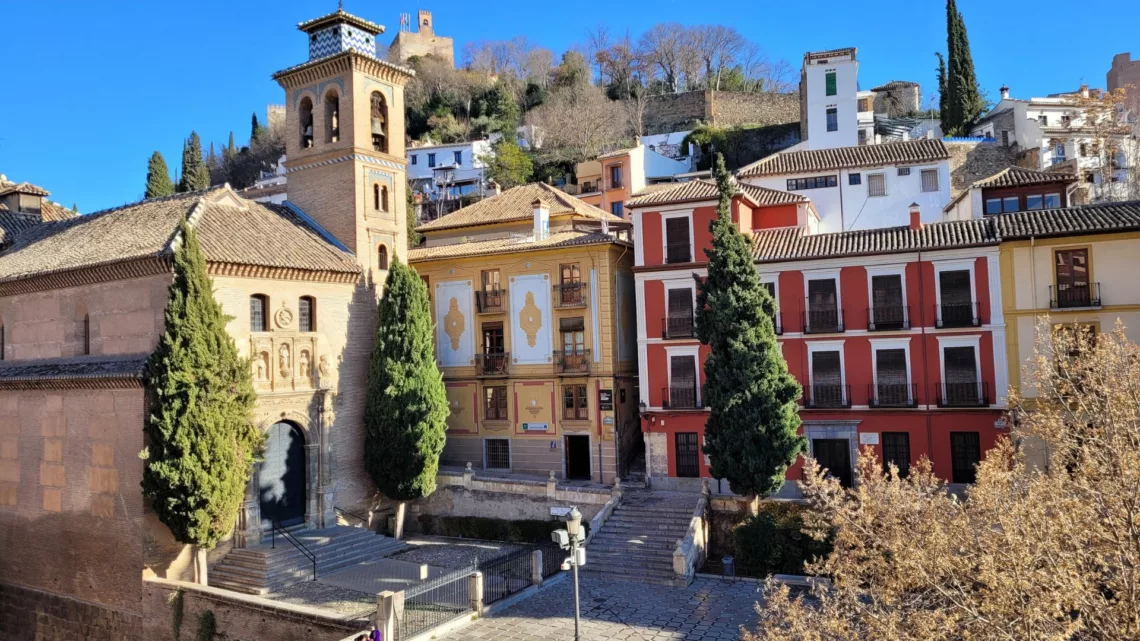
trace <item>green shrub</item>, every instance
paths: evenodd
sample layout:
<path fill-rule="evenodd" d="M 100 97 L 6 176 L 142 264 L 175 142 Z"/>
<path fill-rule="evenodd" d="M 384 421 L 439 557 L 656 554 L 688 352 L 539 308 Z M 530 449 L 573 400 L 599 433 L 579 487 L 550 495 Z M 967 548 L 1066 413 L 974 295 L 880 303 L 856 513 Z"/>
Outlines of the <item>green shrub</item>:
<path fill-rule="evenodd" d="M 423 534 L 461 538 L 528 543 L 540 543 L 550 541 L 551 532 L 564 527 L 564 522 L 555 520 L 510 520 L 482 517 L 420 515 L 418 520 Z M 582 526 L 589 532 L 589 523 L 584 521 Z"/>
<path fill-rule="evenodd" d="M 770 574 L 804 574 L 804 562 L 829 554 L 831 550 L 831 541 L 816 541 L 802 531 L 803 521 L 796 506 L 773 504 L 756 516 L 752 516 L 734 529 L 733 536 L 735 561 L 740 573 L 761 577 Z"/>

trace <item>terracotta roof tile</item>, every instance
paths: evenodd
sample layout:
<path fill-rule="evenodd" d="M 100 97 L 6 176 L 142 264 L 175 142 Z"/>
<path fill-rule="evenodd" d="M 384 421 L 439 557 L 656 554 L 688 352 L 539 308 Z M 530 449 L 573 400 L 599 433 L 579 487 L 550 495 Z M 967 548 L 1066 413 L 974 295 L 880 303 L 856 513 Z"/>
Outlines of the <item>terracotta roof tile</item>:
<path fill-rule="evenodd" d="M 0 186 L 0 196 L 6 195 L 14 192 L 23 193 L 41 196 L 47 196 L 51 194 L 42 188 L 27 182 L 19 183 L 6 183 Z"/>
<path fill-rule="evenodd" d="M 417 248 L 409 251 L 409 263 L 421 262 L 448 258 L 531 251 L 545 249 L 553 249 L 598 244 L 618 243 L 629 244 L 599 232 L 563 231 L 551 233 L 548 239 L 534 241 L 506 238 Z"/>
<path fill-rule="evenodd" d="M 622 221 L 622 219 L 544 183 L 533 183 L 512 188 L 496 196 L 487 198 L 420 226 L 417 230 L 427 232 L 505 222 L 521 221 L 533 217 L 532 203 L 536 200 L 542 200 L 549 208 L 551 217 L 567 215 L 598 220 L 605 218 L 611 221 Z"/>
<path fill-rule="evenodd" d="M 89 381 L 103 379 L 128 379 L 141 378 L 147 358 L 146 354 L 134 354 L 99 357 L 88 356 L 22 361 L 0 361 L 0 387 L 5 387 L 43 381 Z"/>
<path fill-rule="evenodd" d="M 975 182 L 972 187 L 988 188 L 993 187 L 1013 187 L 1058 182 L 1072 182 L 1076 180 L 1076 176 L 1068 173 L 1048 172 L 1016 167 L 1008 167 L 991 176 Z"/>
<path fill-rule="evenodd" d="M 708 180 L 696 180 L 670 186 L 668 189 L 644 191 L 626 203 L 626 207 L 635 208 L 656 204 L 704 201 L 719 198 L 719 193 L 715 183 Z M 740 193 L 758 205 L 764 206 L 771 205 L 805 203 L 810 199 L 800 194 L 740 183 L 737 184 Z"/>
<path fill-rule="evenodd" d="M 1038 237 L 1107 233 L 1140 230 L 1140 201 L 1086 205 L 1067 208 L 1029 211 L 986 216 L 994 225 L 1002 240 L 1014 240 Z"/>
<path fill-rule="evenodd" d="M 944 143 L 938 139 L 921 139 L 915 140 L 878 144 L 792 152 L 779 152 L 739 169 L 736 176 L 741 177 L 794 174 L 850 168 L 869 167 L 898 164 L 926 163 L 948 159 L 950 155 Z"/>
<path fill-rule="evenodd" d="M 995 245 L 999 240 L 990 222 L 981 218 L 968 220 L 928 224 L 914 231 L 907 226 L 853 231 L 827 234 L 807 234 L 804 227 L 759 230 L 753 233 L 753 254 L 758 263 L 849 256 L 884 254 L 974 246 Z"/>

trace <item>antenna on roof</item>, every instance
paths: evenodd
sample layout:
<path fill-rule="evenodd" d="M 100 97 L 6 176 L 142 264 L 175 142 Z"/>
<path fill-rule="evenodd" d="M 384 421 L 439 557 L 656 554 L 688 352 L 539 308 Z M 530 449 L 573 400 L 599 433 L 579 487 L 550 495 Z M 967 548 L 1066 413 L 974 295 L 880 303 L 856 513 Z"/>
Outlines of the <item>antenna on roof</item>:
<path fill-rule="evenodd" d="M 338 0 L 338 11 L 343 11 L 343 0 Z"/>

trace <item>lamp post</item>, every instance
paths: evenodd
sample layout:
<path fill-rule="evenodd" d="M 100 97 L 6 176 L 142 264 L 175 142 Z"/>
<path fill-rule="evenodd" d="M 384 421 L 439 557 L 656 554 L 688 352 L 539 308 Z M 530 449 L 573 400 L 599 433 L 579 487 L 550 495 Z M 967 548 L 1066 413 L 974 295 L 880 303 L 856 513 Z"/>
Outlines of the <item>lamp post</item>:
<path fill-rule="evenodd" d="M 579 556 L 579 547 L 582 537 L 581 526 L 582 514 L 576 507 L 572 507 L 565 519 L 566 529 L 555 531 L 552 538 L 559 544 L 561 548 L 570 551 L 570 556 L 562 566 L 563 570 L 567 569 L 567 563 L 572 568 L 574 584 L 575 641 L 580 641 L 580 624 L 579 569 L 580 561 L 584 559 L 584 549 L 581 560 Z"/>

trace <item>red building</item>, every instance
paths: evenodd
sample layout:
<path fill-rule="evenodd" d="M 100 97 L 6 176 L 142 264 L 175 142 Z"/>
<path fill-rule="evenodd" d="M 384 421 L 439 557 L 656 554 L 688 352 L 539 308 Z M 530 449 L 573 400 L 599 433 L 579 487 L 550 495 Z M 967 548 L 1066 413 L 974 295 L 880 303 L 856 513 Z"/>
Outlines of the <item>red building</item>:
<path fill-rule="evenodd" d="M 916 205 L 910 213 L 911 226 L 825 234 L 814 234 L 816 216 L 809 200 L 797 194 L 743 185 L 733 201 L 733 220 L 752 238 L 757 268 L 778 305 L 775 327 L 790 371 L 804 387 L 801 415 L 811 454 L 846 483 L 851 483 L 858 448 L 870 445 L 879 457 L 907 468 L 926 455 L 938 475 L 954 483 L 972 482 L 975 465 L 999 435 L 1007 381 L 997 239 L 982 219 L 920 225 Z M 648 475 L 654 487 L 681 487 L 711 475 L 701 449 L 707 412 L 702 403 L 703 361 L 708 351 L 694 336 L 695 278 L 707 274 L 704 250 L 712 242 L 708 226 L 716 212 L 716 189 L 703 180 L 648 194 L 628 202 L 635 226 L 635 282 L 637 295 L 640 389 Z M 789 481 L 800 478 L 800 462 L 788 471 Z M 787 484 L 782 495 L 794 495 L 794 485 Z"/>

